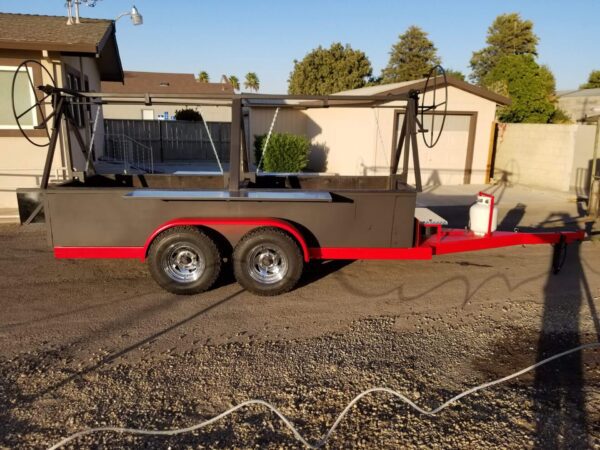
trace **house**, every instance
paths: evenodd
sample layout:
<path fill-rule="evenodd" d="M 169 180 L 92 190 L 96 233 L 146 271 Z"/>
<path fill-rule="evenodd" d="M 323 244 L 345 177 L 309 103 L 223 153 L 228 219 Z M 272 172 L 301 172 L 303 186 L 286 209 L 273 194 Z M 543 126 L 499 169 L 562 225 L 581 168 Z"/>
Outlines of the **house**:
<path fill-rule="evenodd" d="M 600 108 L 600 88 L 595 88 L 593 89 L 583 89 L 572 91 L 563 91 L 557 93 L 559 107 L 575 122 L 585 122 L 587 118 L 598 113 L 593 108 Z"/>
<path fill-rule="evenodd" d="M 99 91 L 102 81 L 123 82 L 123 72 L 116 38 L 115 23 L 111 20 L 82 19 L 80 24 L 67 25 L 67 17 L 0 13 L 0 150 L 0 209 L 5 213 L 17 208 L 15 191 L 17 187 L 37 187 L 39 183 L 46 155 L 45 148 L 36 147 L 23 138 L 14 119 L 11 94 L 14 72 L 22 61 L 31 60 L 41 63 L 53 78 L 56 86 L 88 91 Z M 73 135 L 63 128 L 52 170 L 53 178 L 67 175 L 82 170 L 84 165 L 83 155 Z M 35 103 L 36 95 L 40 98 L 40 93 L 33 90 L 28 80 L 28 75 L 35 86 L 52 83 L 47 73 L 34 63 L 27 70 L 23 68 L 17 75 L 15 100 L 24 110 Z M 89 146 L 92 138 L 92 118 L 98 113 L 101 120 L 101 112 L 91 105 L 85 107 L 81 106 L 76 113 L 76 125 L 80 130 L 85 146 Z M 27 115 L 22 123 L 26 133 L 38 146 L 48 143 L 47 130 L 34 128 L 43 121 L 40 111 Z M 102 136 L 96 134 L 99 143 Z M 46 115 L 51 111 L 47 105 Z"/>
<path fill-rule="evenodd" d="M 103 93 L 117 94 L 136 94 L 160 97 L 162 95 L 174 96 L 181 95 L 180 102 L 167 105 L 114 105 L 104 105 L 104 117 L 110 119 L 133 120 L 160 120 L 172 118 L 177 110 L 189 108 L 198 110 L 206 122 L 231 122 L 231 109 L 227 106 L 196 106 L 188 99 L 186 104 L 186 96 L 192 95 L 229 94 L 235 93 L 230 83 L 209 83 L 199 82 L 193 74 L 124 71 L 124 83 L 104 81 L 100 84 Z"/>
<path fill-rule="evenodd" d="M 306 135 L 312 142 L 311 160 L 309 166 L 310 170 L 347 175 L 383 175 L 389 172 L 391 155 L 399 135 L 398 128 L 402 123 L 404 102 L 391 102 L 377 107 L 318 108 L 301 110 L 280 110 L 273 131 L 289 132 Z M 448 111 L 442 136 L 438 144 L 432 149 L 427 148 L 419 136 L 419 153 L 423 185 L 485 183 L 489 181 L 492 157 L 495 117 L 497 105 L 509 105 L 510 99 L 448 75 L 447 86 L 438 81 L 436 93 L 438 103 L 444 96 L 444 87 L 448 92 Z M 407 93 L 413 89 L 424 90 L 426 79 L 366 87 L 337 93 L 341 95 L 376 96 Z M 266 133 L 271 125 L 275 110 L 264 108 L 253 108 L 250 113 L 250 135 L 254 136 Z M 431 114 L 424 117 L 426 129 L 431 125 Z M 433 91 L 429 91 L 425 101 L 431 102 Z M 439 119 L 435 123 L 436 132 L 441 122 Z M 414 182 L 414 178 L 409 178 L 409 182 Z"/>

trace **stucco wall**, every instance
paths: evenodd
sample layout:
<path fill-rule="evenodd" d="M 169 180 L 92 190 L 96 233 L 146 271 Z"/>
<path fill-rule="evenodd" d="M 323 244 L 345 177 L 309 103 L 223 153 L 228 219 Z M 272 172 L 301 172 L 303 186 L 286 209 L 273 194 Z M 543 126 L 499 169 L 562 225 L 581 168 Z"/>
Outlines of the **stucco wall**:
<path fill-rule="evenodd" d="M 280 110 L 275 130 L 307 135 L 313 145 L 311 169 L 346 175 L 387 174 L 389 169 L 393 142 L 394 108 L 338 108 L 332 107 L 308 109 L 301 111 Z M 477 112 L 477 123 L 475 133 L 474 150 L 471 183 L 485 183 L 490 149 L 490 141 L 496 106 L 490 101 L 450 86 L 448 92 L 448 111 Z M 275 109 L 253 108 L 250 115 L 250 136 L 267 132 Z M 451 166 L 464 166 L 464 155 L 449 155 L 448 158 L 461 158 L 461 162 L 452 161 Z M 439 148 L 426 149 L 419 136 L 420 152 L 444 150 Z M 457 179 L 441 176 L 442 185 Z M 321 162 L 326 156 L 326 167 Z"/>
<path fill-rule="evenodd" d="M 181 104 L 173 105 L 109 105 L 103 105 L 104 115 L 107 119 L 116 119 L 137 120 L 142 119 L 142 111 L 148 109 L 153 110 L 154 119 L 158 120 L 158 115 L 167 112 L 169 117 L 173 117 L 176 111 L 181 109 L 188 108 L 194 109 L 199 111 L 206 122 L 231 122 L 231 108 L 228 106 L 200 106 L 188 105 L 183 102 Z"/>
<path fill-rule="evenodd" d="M 11 130 L 12 134 L 8 132 L 0 132 L 0 209 L 17 209 L 16 193 L 16 188 L 37 187 L 40 181 L 47 152 L 47 147 L 37 147 L 31 144 L 19 134 L 18 130 Z M 0 64 L 3 60 L 17 64 L 21 61 L 29 58 L 41 61 L 53 76 L 58 86 L 64 86 L 65 81 L 64 62 L 68 64 L 74 69 L 79 71 L 80 67 L 79 57 L 68 57 L 50 53 L 47 58 L 42 58 L 41 52 L 8 52 L 0 52 Z M 63 169 L 67 166 L 66 153 L 68 139 L 64 131 L 57 146 L 51 173 L 51 180 L 63 174 Z M 83 69 L 89 80 L 91 90 L 99 90 L 99 75 L 94 58 L 82 58 Z M 70 137 L 73 156 L 73 165 L 76 170 L 83 170 L 84 160 L 72 135 Z M 40 143 L 49 142 L 47 137 L 33 137 L 34 141 Z M 42 71 L 42 84 L 51 84 L 46 74 Z M 85 130 L 81 129 L 85 141 L 87 139 Z M 46 115 L 51 111 L 49 105 L 46 109 Z M 97 135 L 98 142 L 102 142 L 102 137 Z M 97 128 L 102 128 L 101 122 Z"/>
<path fill-rule="evenodd" d="M 574 191 L 579 192 L 586 189 L 586 181 L 588 177 L 588 164 L 592 157 L 595 127 L 588 125 L 527 124 L 502 124 L 499 128 L 494 174 L 494 179 L 504 179 L 509 182 L 563 191 Z"/>
<path fill-rule="evenodd" d="M 568 96 L 559 97 L 558 102 L 559 107 L 574 121 L 582 121 L 588 116 L 594 115 L 594 108 L 600 107 L 600 94 L 595 96 L 584 96 L 586 95 L 578 96 Z"/>

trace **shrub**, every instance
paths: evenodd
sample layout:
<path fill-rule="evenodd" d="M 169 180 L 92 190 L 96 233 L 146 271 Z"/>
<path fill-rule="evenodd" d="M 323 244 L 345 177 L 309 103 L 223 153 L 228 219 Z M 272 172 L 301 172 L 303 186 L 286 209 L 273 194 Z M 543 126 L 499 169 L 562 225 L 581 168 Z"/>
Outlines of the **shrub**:
<path fill-rule="evenodd" d="M 558 124 L 568 124 L 573 123 L 571 117 L 563 110 L 559 108 L 556 108 L 552 114 L 550 118 L 549 123 Z"/>
<path fill-rule="evenodd" d="M 196 110 L 189 108 L 185 108 L 180 110 L 176 110 L 175 115 L 175 119 L 178 121 L 193 121 L 197 122 L 199 121 L 203 121 L 201 114 Z"/>
<path fill-rule="evenodd" d="M 267 172 L 300 172 L 307 166 L 310 149 L 310 141 L 304 136 L 282 133 L 272 133 L 268 145 L 267 151 L 260 164 L 260 169 Z M 256 165 L 260 161 L 267 135 L 255 136 L 254 147 Z"/>

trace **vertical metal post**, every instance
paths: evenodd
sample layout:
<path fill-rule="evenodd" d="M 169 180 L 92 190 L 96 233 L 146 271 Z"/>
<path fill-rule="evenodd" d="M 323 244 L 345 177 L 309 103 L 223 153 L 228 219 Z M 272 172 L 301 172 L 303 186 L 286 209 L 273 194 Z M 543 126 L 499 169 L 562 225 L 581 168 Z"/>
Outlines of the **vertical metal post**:
<path fill-rule="evenodd" d="M 409 134 L 411 139 L 411 148 L 413 156 L 413 168 L 415 175 L 415 185 L 418 193 L 422 191 L 422 186 L 420 166 L 417 139 L 417 114 L 418 94 L 416 93 L 409 99 L 409 115 L 411 116 L 410 125 L 407 135 Z M 433 128 L 433 121 L 432 126 Z"/>
<path fill-rule="evenodd" d="M 408 175 L 409 155 L 411 142 L 410 131 L 413 125 L 412 120 L 410 109 L 410 99 L 407 103 L 407 109 L 405 113 L 405 125 L 406 129 L 404 131 L 404 146 L 403 169 L 400 178 L 403 183 L 406 184 L 408 183 Z"/>
<path fill-rule="evenodd" d="M 52 102 L 57 106 L 54 108 L 55 113 L 53 121 L 51 136 L 47 155 L 43 171 L 40 187 L 43 189 L 47 189 L 54 155 L 57 142 L 60 132 L 61 121 L 63 113 L 64 103 L 62 95 L 56 103 Z"/>
<path fill-rule="evenodd" d="M 242 112 L 241 99 L 237 97 L 233 99 L 231 108 L 232 108 L 231 134 L 230 143 L 230 152 L 228 188 L 230 192 L 235 193 L 239 192 L 240 178 L 240 166 L 241 136 L 241 126 Z"/>
<path fill-rule="evenodd" d="M 591 170 L 589 184 L 588 209 L 588 215 L 597 217 L 600 210 L 600 196 L 598 192 L 598 186 L 596 186 L 596 181 L 600 182 L 600 178 L 596 176 L 597 166 L 598 152 L 600 144 L 600 115 L 596 119 L 596 130 Z"/>
<path fill-rule="evenodd" d="M 401 127 L 400 136 L 396 143 L 394 142 L 395 147 L 394 152 L 392 155 L 390 170 L 390 176 L 388 186 L 389 190 L 395 190 L 397 187 L 397 172 L 399 164 L 400 157 L 401 157 L 405 139 L 406 128 L 407 124 L 407 116 L 406 112 L 405 112 Z M 396 118 L 394 122 L 394 126 L 397 127 L 397 119 L 398 115 L 396 113 Z M 396 130 L 394 130 L 394 137 L 396 134 Z"/>
<path fill-rule="evenodd" d="M 163 121 L 158 121 L 159 137 L 159 146 L 160 162 L 163 163 L 165 162 L 163 145 L 162 126 Z"/>
<path fill-rule="evenodd" d="M 242 162 L 242 170 L 244 175 L 249 172 L 249 155 L 247 143 L 246 130 L 243 113 L 242 111 L 241 122 L 241 150 L 243 155 Z"/>

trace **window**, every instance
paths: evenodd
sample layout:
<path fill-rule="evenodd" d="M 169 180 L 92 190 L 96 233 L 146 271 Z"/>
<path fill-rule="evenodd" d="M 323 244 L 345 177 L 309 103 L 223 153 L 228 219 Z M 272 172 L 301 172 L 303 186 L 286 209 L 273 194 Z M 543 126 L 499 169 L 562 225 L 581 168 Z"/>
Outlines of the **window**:
<path fill-rule="evenodd" d="M 152 109 L 142 109 L 142 120 L 154 120 L 154 110 Z"/>
<path fill-rule="evenodd" d="M 16 67 L 8 66 L 0 66 L 0 129 L 17 129 L 18 127 L 14 117 L 11 94 L 13 79 Z M 32 89 L 29 76 L 33 82 L 33 75 L 30 68 L 28 74 L 25 68 L 22 68 L 17 75 L 15 86 L 15 108 L 18 114 L 24 112 L 35 104 L 36 100 L 35 93 Z M 37 113 L 36 108 L 33 108 L 28 112 L 19 120 L 23 129 L 33 129 L 37 124 Z"/>
<path fill-rule="evenodd" d="M 79 128 L 84 127 L 85 123 L 84 114 L 85 108 L 83 99 L 79 98 L 72 100 L 76 103 L 71 105 L 71 113 L 74 120 L 75 125 Z M 67 75 L 68 88 L 77 91 L 82 91 L 83 89 L 81 78 L 79 75 L 74 73 L 68 70 Z"/>

